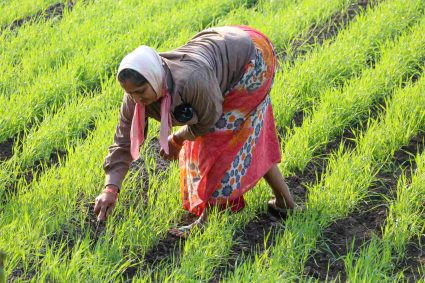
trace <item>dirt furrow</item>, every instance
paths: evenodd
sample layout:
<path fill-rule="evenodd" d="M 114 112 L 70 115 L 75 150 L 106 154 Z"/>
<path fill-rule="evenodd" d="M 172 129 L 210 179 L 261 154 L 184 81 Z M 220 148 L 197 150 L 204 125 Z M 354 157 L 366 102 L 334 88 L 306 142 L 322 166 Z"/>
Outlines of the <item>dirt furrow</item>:
<path fill-rule="evenodd" d="M 24 18 L 15 20 L 11 23 L 8 25 L 1 27 L 0 32 L 0 33 L 6 29 L 8 28 L 12 31 L 14 31 L 21 27 L 22 25 L 26 23 L 37 19 L 42 18 L 45 20 L 51 19 L 56 17 L 61 18 L 65 9 L 70 10 L 72 10 L 75 4 L 75 1 L 69 1 L 65 3 L 59 3 L 59 2 L 51 5 L 47 8 L 45 10 L 37 12 L 36 14 L 28 16 Z"/>

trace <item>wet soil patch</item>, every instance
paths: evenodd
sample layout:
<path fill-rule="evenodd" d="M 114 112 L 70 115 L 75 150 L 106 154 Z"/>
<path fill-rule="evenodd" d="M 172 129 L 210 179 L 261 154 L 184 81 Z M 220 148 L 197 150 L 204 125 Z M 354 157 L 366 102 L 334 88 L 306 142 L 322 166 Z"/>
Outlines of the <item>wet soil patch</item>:
<path fill-rule="evenodd" d="M 334 37 L 343 29 L 347 26 L 349 22 L 353 21 L 358 14 L 369 7 L 372 7 L 382 0 L 360 0 L 355 3 L 350 5 L 346 11 L 338 12 L 331 17 L 327 22 L 320 26 L 314 25 L 309 29 L 307 33 L 298 37 L 301 39 L 291 42 L 289 50 L 278 53 L 279 58 L 284 62 L 292 64 L 297 57 L 305 55 L 313 49 L 317 45 L 322 45 L 327 40 Z"/>
<path fill-rule="evenodd" d="M 16 20 L 13 21 L 10 25 L 2 27 L 0 30 L 0 32 L 8 28 L 12 31 L 13 31 L 17 29 L 27 22 L 36 20 L 40 18 L 42 18 L 46 20 L 57 17 L 61 18 L 65 9 L 70 10 L 74 7 L 75 3 L 75 1 L 69 1 L 65 3 L 59 3 L 53 4 L 44 10 L 40 11 L 33 15 L 28 16 L 24 18 Z"/>
<path fill-rule="evenodd" d="M 29 281 L 31 281 L 36 276 L 37 272 L 33 269 L 32 269 L 28 271 L 26 269 L 23 265 L 22 261 L 20 261 L 17 266 L 17 268 L 12 271 L 7 277 L 7 282 Z M 29 259 L 30 260 L 25 260 L 28 262 L 27 267 L 28 265 L 31 269 L 33 266 L 37 266 L 37 261 Z"/>
<path fill-rule="evenodd" d="M 373 234 L 380 236 L 387 216 L 387 206 L 381 204 L 386 203 L 385 198 L 394 199 L 396 195 L 397 180 L 403 172 L 402 168 L 406 169 L 405 173 L 409 176 L 411 170 L 416 168 L 413 157 L 418 151 L 421 152 L 424 148 L 424 134 L 420 134 L 411 140 L 409 144 L 403 147 L 394 154 L 393 161 L 384 167 L 378 172 L 377 179 L 378 181 L 370 188 L 370 192 L 366 199 L 360 204 L 356 210 L 347 217 L 339 220 L 332 224 L 324 231 L 323 236 L 322 248 L 316 253 L 310 257 L 305 266 L 305 274 L 320 280 L 330 280 L 334 279 L 341 282 L 346 281 L 346 276 L 344 263 L 341 257 L 346 255 L 353 243 L 354 252 L 358 252 L 371 238 Z"/>
<path fill-rule="evenodd" d="M 14 152 L 13 152 L 15 145 L 17 142 L 19 147 L 20 146 L 24 137 L 24 132 L 23 130 L 18 133 L 14 135 L 6 140 L 0 143 L 0 162 L 3 162 L 8 160 L 13 156 Z M 33 125 L 29 123 L 28 128 L 29 128 Z"/>

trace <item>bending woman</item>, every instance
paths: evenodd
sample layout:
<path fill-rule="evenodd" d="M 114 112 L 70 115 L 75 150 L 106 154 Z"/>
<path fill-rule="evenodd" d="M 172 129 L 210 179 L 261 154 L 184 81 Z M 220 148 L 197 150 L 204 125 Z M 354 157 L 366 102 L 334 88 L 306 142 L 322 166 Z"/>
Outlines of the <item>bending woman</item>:
<path fill-rule="evenodd" d="M 95 211 L 100 221 L 105 219 L 114 207 L 124 178 L 132 161 L 138 158 L 140 146 L 146 137 L 147 129 L 147 118 L 151 117 L 161 122 L 160 133 L 161 156 L 169 161 L 179 158 L 181 194 L 184 209 L 199 216 L 198 220 L 188 226 L 182 227 L 176 231 L 185 233 L 195 225 L 200 225 L 206 220 L 209 207 L 214 205 L 229 206 L 235 213 L 245 206 L 243 194 L 252 188 L 263 176 L 271 187 L 275 196 L 268 204 L 271 209 L 280 212 L 296 207 L 277 164 L 281 160 L 280 149 L 270 99 L 270 93 L 277 63 L 272 44 L 264 34 L 247 26 L 229 26 L 207 29 L 199 33 L 185 45 L 170 52 L 158 53 L 150 47 L 141 46 L 123 58 L 118 70 L 117 79 L 125 92 L 121 108 L 120 119 L 114 137 L 114 144 L 110 146 L 104 165 L 106 176 L 104 191 L 95 199 Z M 170 135 L 170 127 L 181 125 L 180 130 Z"/>

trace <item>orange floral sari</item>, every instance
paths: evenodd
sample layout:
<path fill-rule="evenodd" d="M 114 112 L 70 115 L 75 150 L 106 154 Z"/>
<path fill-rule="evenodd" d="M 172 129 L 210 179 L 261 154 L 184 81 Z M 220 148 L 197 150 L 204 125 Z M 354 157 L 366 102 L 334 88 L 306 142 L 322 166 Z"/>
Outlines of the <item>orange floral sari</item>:
<path fill-rule="evenodd" d="M 186 141 L 180 154 L 180 183 L 183 208 L 199 216 L 207 205 L 219 205 L 223 208 L 229 206 L 235 212 L 243 208 L 245 204 L 243 194 L 255 186 L 255 185 L 273 165 L 280 162 L 281 156 L 269 94 L 273 81 L 277 61 L 273 47 L 267 37 L 260 32 L 246 26 L 238 26 L 249 33 L 256 47 L 256 58 L 246 65 L 244 74 L 240 81 L 230 90 L 224 94 L 223 114 L 209 133 L 192 141 Z"/>

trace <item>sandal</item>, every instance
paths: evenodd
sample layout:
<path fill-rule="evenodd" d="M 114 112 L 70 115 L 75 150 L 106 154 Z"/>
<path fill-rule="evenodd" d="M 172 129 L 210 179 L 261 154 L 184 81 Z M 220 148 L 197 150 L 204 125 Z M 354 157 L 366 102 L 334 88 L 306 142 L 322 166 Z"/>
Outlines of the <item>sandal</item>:
<path fill-rule="evenodd" d="M 192 227 L 189 225 L 185 226 L 184 226 L 176 228 L 172 228 L 167 232 L 171 235 L 179 238 L 186 239 L 189 237 Z"/>
<path fill-rule="evenodd" d="M 271 199 L 273 200 L 268 201 L 268 209 L 270 213 L 277 215 L 280 217 L 285 218 L 291 213 L 295 211 L 305 212 L 305 206 L 303 205 L 299 206 L 298 204 L 295 208 L 279 208 L 276 204 L 276 199 Z"/>
<path fill-rule="evenodd" d="M 167 232 L 170 234 L 174 236 L 179 238 L 186 239 L 190 236 L 191 231 L 196 228 L 197 225 L 198 229 L 204 229 L 203 224 L 198 223 L 198 220 L 193 223 L 189 225 L 183 226 L 176 228 L 172 228 Z"/>

